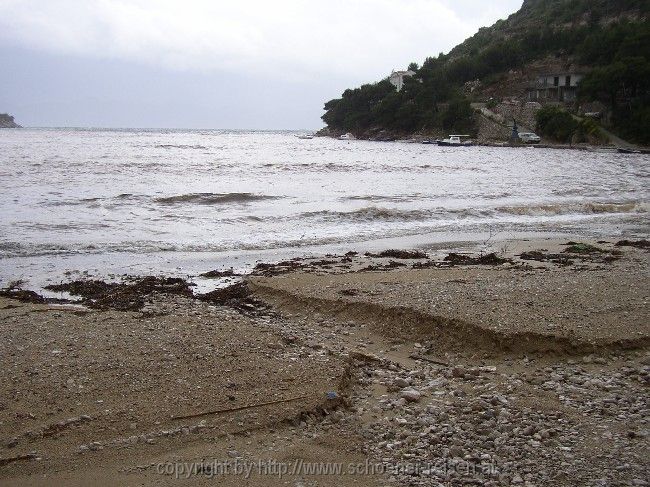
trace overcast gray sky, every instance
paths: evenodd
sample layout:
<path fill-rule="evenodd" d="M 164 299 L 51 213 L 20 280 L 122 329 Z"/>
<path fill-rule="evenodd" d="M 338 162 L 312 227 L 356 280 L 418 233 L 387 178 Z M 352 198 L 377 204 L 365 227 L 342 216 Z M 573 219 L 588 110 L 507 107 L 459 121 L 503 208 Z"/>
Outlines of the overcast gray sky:
<path fill-rule="evenodd" d="M 321 127 L 322 103 L 339 95 L 344 89 L 384 78 L 393 69 L 405 68 L 410 63 L 446 51 L 482 27 L 519 9 L 523 0 L 268 0 L 0 0 L 0 112 L 11 112 L 25 126 L 53 126 L 312 129 Z"/>

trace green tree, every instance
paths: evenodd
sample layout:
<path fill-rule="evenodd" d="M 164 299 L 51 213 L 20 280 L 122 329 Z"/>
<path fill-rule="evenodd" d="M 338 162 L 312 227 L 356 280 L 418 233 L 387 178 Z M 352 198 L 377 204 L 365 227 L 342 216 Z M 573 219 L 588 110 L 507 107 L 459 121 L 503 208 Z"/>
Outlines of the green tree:
<path fill-rule="evenodd" d="M 443 129 L 449 132 L 463 132 L 473 133 L 474 129 L 473 112 L 469 100 L 463 97 L 459 96 L 450 101 L 447 108 L 442 115 L 441 120 L 441 124 Z"/>
<path fill-rule="evenodd" d="M 546 137 L 561 142 L 570 142 L 578 127 L 578 122 L 566 111 L 554 106 L 545 106 L 536 112 L 537 131 Z"/>

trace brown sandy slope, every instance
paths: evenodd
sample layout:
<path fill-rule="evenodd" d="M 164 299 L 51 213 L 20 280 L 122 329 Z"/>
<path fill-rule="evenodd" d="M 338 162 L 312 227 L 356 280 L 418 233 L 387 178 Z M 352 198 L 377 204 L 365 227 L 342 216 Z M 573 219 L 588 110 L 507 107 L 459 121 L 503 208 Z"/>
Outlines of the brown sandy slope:
<path fill-rule="evenodd" d="M 536 265 L 513 269 L 510 265 L 398 270 L 390 272 L 365 272 L 341 274 L 294 273 L 272 278 L 253 278 L 250 283 L 256 293 L 276 305 L 287 310 L 325 313 L 345 319 L 369 323 L 374 330 L 386 336 L 435 341 L 437 347 L 445 349 L 471 346 L 488 351 L 554 351 L 585 353 L 600 347 L 611 348 L 641 347 L 650 343 L 650 330 L 648 261 L 650 253 L 630 248 L 623 259 L 603 264 L 581 264 L 570 267 Z"/>
<path fill-rule="evenodd" d="M 289 441 L 292 428 L 301 423 L 319 422 L 324 409 L 332 411 L 338 402 L 326 399 L 326 392 L 345 390 L 349 365 L 321 350 L 303 349 L 262 320 L 255 322 L 232 311 L 181 298 L 156 306 L 157 314 L 89 310 L 24 303 L 0 299 L 0 441 L 0 484 L 5 485 L 154 485 L 179 483 L 171 476 L 159 475 L 152 464 L 167 461 L 200 462 L 202 458 L 233 460 L 243 454 L 249 462 L 256 458 L 342 460 L 355 457 L 355 438 L 351 435 Z M 173 417 L 285 400 L 278 404 L 174 421 Z M 257 479 L 258 485 L 283 484 L 284 480 L 270 475 Z M 215 480 L 203 475 L 193 476 L 191 481 L 214 485 Z M 222 479 L 238 486 L 243 480 L 240 475 Z"/>

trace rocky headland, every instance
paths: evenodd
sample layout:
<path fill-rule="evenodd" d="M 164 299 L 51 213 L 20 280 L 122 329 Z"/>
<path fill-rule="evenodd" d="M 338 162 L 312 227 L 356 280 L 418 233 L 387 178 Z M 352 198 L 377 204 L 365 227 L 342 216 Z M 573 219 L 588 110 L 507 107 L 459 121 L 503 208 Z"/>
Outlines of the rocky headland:
<path fill-rule="evenodd" d="M 10 115 L 5 113 L 0 113 L 0 128 L 21 128 L 21 126 L 16 123 L 13 116 Z"/>

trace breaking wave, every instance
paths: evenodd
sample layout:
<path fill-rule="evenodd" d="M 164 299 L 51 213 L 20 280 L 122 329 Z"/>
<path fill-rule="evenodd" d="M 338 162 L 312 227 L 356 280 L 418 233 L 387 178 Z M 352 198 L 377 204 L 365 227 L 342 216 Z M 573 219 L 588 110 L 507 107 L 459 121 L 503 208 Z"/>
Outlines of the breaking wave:
<path fill-rule="evenodd" d="M 121 193 L 114 197 L 96 197 L 75 199 L 56 201 L 45 201 L 40 203 L 45 206 L 57 207 L 64 206 L 88 206 L 95 207 L 101 204 L 117 204 L 124 201 L 139 200 L 145 198 L 145 196 L 132 194 L 133 193 Z"/>
<path fill-rule="evenodd" d="M 155 202 L 162 204 L 180 204 L 187 203 L 205 205 L 236 203 L 247 203 L 255 201 L 278 199 L 282 196 L 263 195 L 250 193 L 235 193 L 190 193 L 166 197 L 155 198 Z"/>
<path fill-rule="evenodd" d="M 304 218 L 322 218 L 326 220 L 340 220 L 356 222 L 387 221 L 399 222 L 400 221 L 432 221 L 476 219 L 478 221 L 495 215 L 495 211 L 490 208 L 449 208 L 439 207 L 424 209 L 405 209 L 389 208 L 374 206 L 369 206 L 351 211 L 336 211 L 326 210 L 303 213 L 298 216 Z"/>
<path fill-rule="evenodd" d="M 99 202 L 103 199 L 99 197 L 92 198 L 85 198 L 73 200 L 54 201 L 50 202 L 44 202 L 45 205 L 54 207 L 61 206 L 72 206 L 94 204 Z"/>
<path fill-rule="evenodd" d="M 207 150 L 208 148 L 204 146 L 200 145 L 194 145 L 174 144 L 161 144 L 154 146 L 157 148 L 172 149 L 176 148 L 181 149 L 198 149 Z"/>
<path fill-rule="evenodd" d="M 325 210 L 302 213 L 297 218 L 315 218 L 331 221 L 365 222 L 378 221 L 395 222 L 404 221 L 450 220 L 449 221 L 472 219 L 478 222 L 497 219 L 501 220 L 505 215 L 509 216 L 508 221 L 517 216 L 526 217 L 549 217 L 565 215 L 598 215 L 636 213 L 644 213 L 648 211 L 647 203 L 631 202 L 625 203 L 577 203 L 507 206 L 498 207 L 458 208 L 403 209 L 389 208 L 377 206 L 369 206 L 350 211 L 339 211 Z M 367 199 L 364 197 L 352 197 L 349 199 Z M 388 199 L 378 198 L 380 202 Z M 376 198 L 367 198 L 372 202 Z"/>
<path fill-rule="evenodd" d="M 643 213 L 647 212 L 647 204 L 638 202 L 610 203 L 571 203 L 549 204 L 522 206 L 506 206 L 497 208 L 497 211 L 511 215 L 532 216 L 547 216 L 573 214 L 584 214 L 589 215 L 615 213 Z"/>
<path fill-rule="evenodd" d="M 429 210 L 402 210 L 370 206 L 351 211 L 339 211 L 323 210 L 319 211 L 302 213 L 300 216 L 306 218 L 321 218 L 327 220 L 368 221 L 382 220 L 385 221 L 409 221 L 422 220 L 430 217 L 433 213 Z"/>
<path fill-rule="evenodd" d="M 61 223 L 29 222 L 16 222 L 15 225 L 19 227 L 25 228 L 38 231 L 68 231 L 89 230 L 93 230 L 105 228 L 110 228 L 110 224 L 99 222 L 91 223 L 77 222 Z"/>
<path fill-rule="evenodd" d="M 49 201 L 45 201 L 40 204 L 53 207 L 70 206 L 86 206 L 90 207 L 122 205 L 144 200 L 152 201 L 159 204 L 168 205 L 181 204 L 186 203 L 190 204 L 207 205 L 237 203 L 247 203 L 255 201 L 277 199 L 284 198 L 281 196 L 277 196 L 258 194 L 243 192 L 235 192 L 231 193 L 189 193 L 155 198 L 147 195 L 140 195 L 129 193 L 122 193 L 112 197 L 104 197 L 84 198 L 71 200 Z"/>
<path fill-rule="evenodd" d="M 409 195 L 356 195 L 338 198 L 343 201 L 362 201 L 379 202 L 383 201 L 392 202 L 407 202 L 422 199 L 422 195 L 414 194 Z"/>

